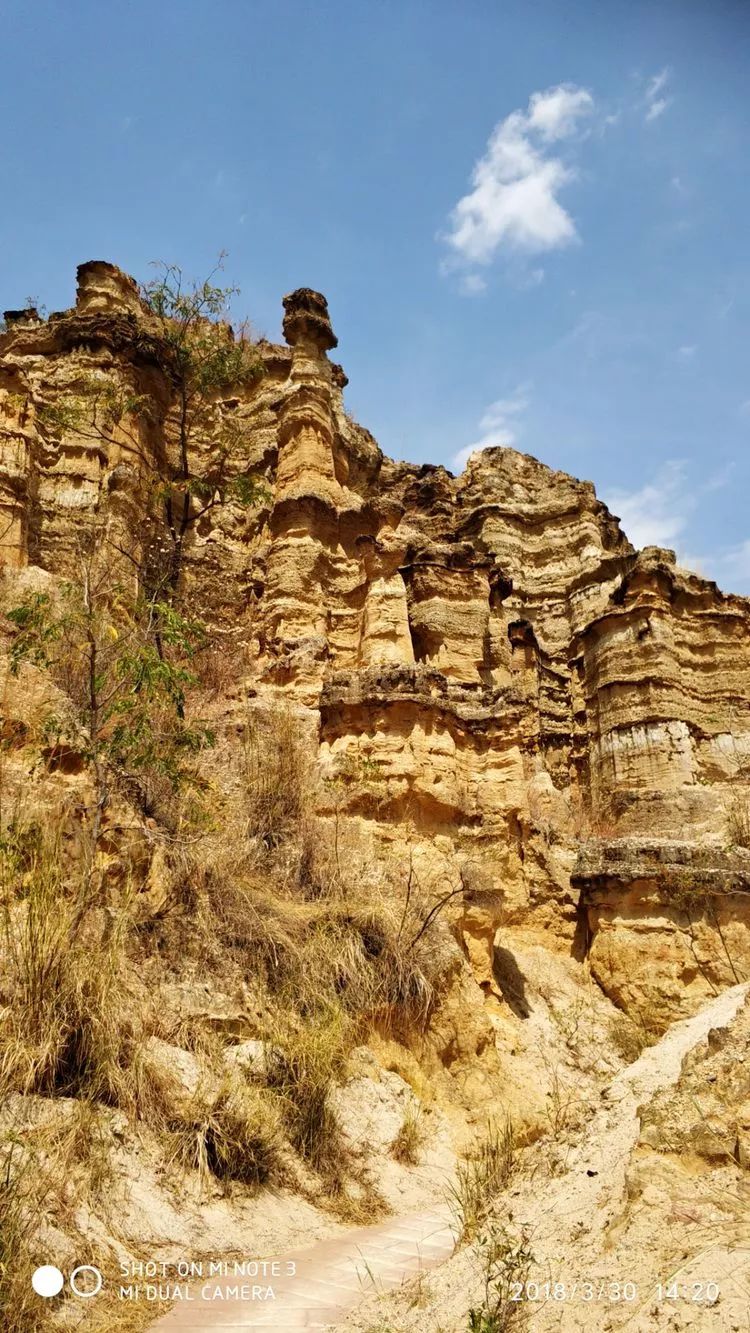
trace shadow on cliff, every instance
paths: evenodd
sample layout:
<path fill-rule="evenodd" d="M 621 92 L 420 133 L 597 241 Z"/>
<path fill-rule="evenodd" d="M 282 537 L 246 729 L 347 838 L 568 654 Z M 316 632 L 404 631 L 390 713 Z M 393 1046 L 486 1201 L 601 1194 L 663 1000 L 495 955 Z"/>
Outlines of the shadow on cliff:
<path fill-rule="evenodd" d="M 494 951 L 493 966 L 493 977 L 504 999 L 514 1014 L 521 1019 L 529 1018 L 530 1008 L 525 992 L 526 980 L 517 963 L 515 957 L 510 950 L 497 946 Z"/>

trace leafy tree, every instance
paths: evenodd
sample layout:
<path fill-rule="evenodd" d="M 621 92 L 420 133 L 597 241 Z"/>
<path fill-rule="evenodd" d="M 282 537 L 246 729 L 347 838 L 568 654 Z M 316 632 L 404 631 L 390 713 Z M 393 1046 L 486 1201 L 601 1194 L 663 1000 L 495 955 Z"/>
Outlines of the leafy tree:
<path fill-rule="evenodd" d="M 162 489 L 166 521 L 172 545 L 172 558 L 167 577 L 168 586 L 175 588 L 179 580 L 186 534 L 214 505 L 231 500 L 245 506 L 254 503 L 265 493 L 249 469 L 242 430 L 231 413 L 217 412 L 217 398 L 223 393 L 254 381 L 262 372 L 262 364 L 244 325 L 235 331 L 227 319 L 228 304 L 238 288 L 215 286 L 216 269 L 204 282 L 186 284 L 181 270 L 173 265 L 162 265 L 161 276 L 142 287 L 143 300 L 158 325 L 160 341 L 166 350 L 174 389 L 173 409 L 167 424 L 167 447 L 172 457 Z"/>
<path fill-rule="evenodd" d="M 101 878 L 97 863 L 104 817 L 118 779 L 143 786 L 157 775 L 175 789 L 192 780 L 194 755 L 214 740 L 204 725 L 185 719 L 186 691 L 195 680 L 189 661 L 204 639 L 201 625 L 184 619 L 170 603 L 133 596 L 124 585 L 112 584 L 111 566 L 95 553 L 82 559 L 80 583 L 63 583 L 54 597 L 45 592 L 33 592 L 7 614 L 14 634 L 9 649 L 10 671 L 17 675 L 25 661 L 46 669 L 70 700 L 70 706 L 45 720 L 47 742 L 76 752 L 90 767 L 94 788 L 79 901 L 72 932 L 76 932 L 88 907 L 101 897 Z"/>

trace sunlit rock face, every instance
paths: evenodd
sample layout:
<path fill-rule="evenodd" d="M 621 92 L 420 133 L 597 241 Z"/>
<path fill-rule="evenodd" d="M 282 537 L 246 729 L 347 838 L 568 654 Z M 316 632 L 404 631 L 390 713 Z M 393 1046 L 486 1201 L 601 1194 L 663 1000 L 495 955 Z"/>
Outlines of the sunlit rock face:
<path fill-rule="evenodd" d="M 303 288 L 284 298 L 284 346 L 258 343 L 264 374 L 215 401 L 216 430 L 230 418 L 265 495 L 257 504 L 218 503 L 189 531 L 181 591 L 242 665 L 236 689 L 243 699 L 292 707 L 318 735 L 322 814 L 354 820 L 377 854 L 415 855 L 428 890 L 452 890 L 463 876 L 464 946 L 483 988 L 492 993 L 493 950 L 506 936 L 529 935 L 590 961 L 594 976 L 619 1004 L 662 1024 L 750 969 L 748 865 L 736 847 L 738 819 L 750 800 L 750 602 L 676 566 L 673 553 L 652 547 L 636 552 L 589 482 L 581 482 L 511 449 L 494 448 L 473 456 L 459 478 L 440 467 L 393 462 L 343 408 L 346 375 L 328 356 L 337 344 L 324 296 Z M 159 534 L 152 475 L 169 451 L 174 388 L 166 355 L 132 278 L 99 260 L 80 266 L 76 307 L 42 320 L 34 310 L 9 312 L 0 342 L 0 555 L 8 572 L 32 565 L 57 575 L 71 572 L 93 518 L 133 566 Z M 80 423 L 49 430 L 49 411 L 96 378 L 149 408 L 117 423 L 107 440 Z"/>

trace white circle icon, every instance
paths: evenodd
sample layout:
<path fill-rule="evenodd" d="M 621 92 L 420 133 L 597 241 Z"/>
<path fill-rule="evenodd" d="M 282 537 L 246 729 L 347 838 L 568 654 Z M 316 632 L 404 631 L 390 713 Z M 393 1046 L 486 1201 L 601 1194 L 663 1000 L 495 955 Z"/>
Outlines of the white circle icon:
<path fill-rule="evenodd" d="M 83 1298 L 89 1298 L 97 1295 L 101 1289 L 103 1284 L 103 1278 L 99 1269 L 91 1265 L 82 1265 L 75 1268 L 71 1273 L 69 1277 L 69 1286 L 76 1296 Z M 93 1275 L 94 1284 L 91 1290 L 79 1288 L 76 1284 L 76 1277 L 84 1274 L 88 1274 Z"/>
<path fill-rule="evenodd" d="M 33 1289 L 40 1297 L 51 1298 L 59 1294 L 64 1284 L 64 1275 L 56 1266 L 44 1265 L 37 1268 L 34 1272 L 31 1279 Z"/>

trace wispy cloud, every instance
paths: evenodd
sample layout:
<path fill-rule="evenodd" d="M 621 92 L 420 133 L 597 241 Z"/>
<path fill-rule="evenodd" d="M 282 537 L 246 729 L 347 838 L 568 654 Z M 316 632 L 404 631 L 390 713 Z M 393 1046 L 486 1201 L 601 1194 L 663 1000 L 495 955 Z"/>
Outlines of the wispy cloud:
<path fill-rule="evenodd" d="M 750 539 L 749 538 L 721 553 L 714 563 L 714 567 L 722 571 L 715 576 L 721 580 L 722 575 L 736 584 L 744 586 L 750 590 Z"/>
<path fill-rule="evenodd" d="M 706 555 L 685 554 L 680 557 L 682 565 L 706 578 L 714 580 L 724 591 L 737 592 L 746 595 L 750 594 L 750 539 L 746 539 L 734 545 Z"/>
<path fill-rule="evenodd" d="M 460 284 L 460 288 L 461 294 L 468 296 L 475 296 L 483 294 L 487 289 L 487 284 L 484 278 L 479 274 L 473 273 L 463 275 Z"/>
<path fill-rule="evenodd" d="M 648 545 L 671 546 L 684 530 L 697 502 L 697 497 L 689 492 L 686 486 L 686 463 L 682 460 L 668 460 L 658 471 L 652 480 L 633 492 L 615 488 L 602 496 L 610 510 L 620 517 L 623 529 L 633 545 L 639 548 Z"/>
<path fill-rule="evenodd" d="M 709 492 L 721 489 L 728 484 L 736 468 L 736 463 L 730 460 L 710 476 L 703 486 L 703 490 Z"/>
<path fill-rule="evenodd" d="M 683 361 L 689 361 L 693 359 L 697 350 L 697 345 L 683 345 L 678 348 L 678 357 Z"/>
<path fill-rule="evenodd" d="M 643 102 L 644 112 L 644 118 L 646 122 L 654 121 L 664 113 L 672 103 L 674 99 L 665 92 L 671 76 L 671 71 L 669 67 L 665 67 L 650 79 L 647 86 Z"/>
<path fill-rule="evenodd" d="M 475 442 L 464 447 L 455 454 L 452 461 L 455 468 L 462 471 L 472 453 L 491 447 L 512 447 L 516 444 L 519 419 L 529 406 L 529 385 L 520 385 L 511 396 L 494 401 L 486 410 L 479 423 L 480 436 Z"/>
<path fill-rule="evenodd" d="M 558 193 L 577 176 L 572 166 L 552 150 L 554 146 L 575 136 L 582 121 L 593 113 L 594 101 L 588 90 L 567 84 L 532 94 L 527 109 L 514 111 L 494 127 L 485 152 L 472 171 L 471 190 L 460 199 L 450 215 L 450 229 L 444 238 L 450 255 L 443 267 L 447 271 L 459 266 L 487 265 L 501 248 L 532 254 L 556 249 L 571 243 L 577 236 L 574 220 L 558 200 Z"/>
<path fill-rule="evenodd" d="M 718 582 L 722 587 L 750 590 L 750 539 L 706 554 L 696 554 L 685 545 L 685 535 L 691 519 L 700 506 L 702 497 L 729 484 L 735 468 L 734 461 L 727 462 L 697 485 L 688 478 L 687 463 L 683 460 L 670 460 L 657 470 L 653 478 L 637 490 L 614 489 L 602 495 L 604 502 L 620 519 L 625 533 L 636 547 L 651 545 L 674 548 L 680 565 Z"/>
<path fill-rule="evenodd" d="M 648 105 L 645 115 L 645 120 L 648 122 L 655 120 L 667 110 L 672 100 L 671 98 L 661 98 L 655 100 Z"/>

